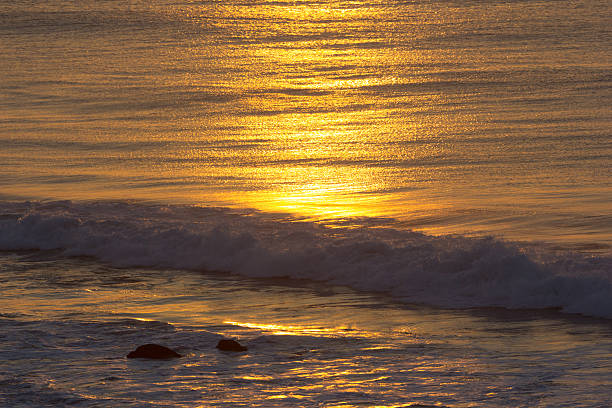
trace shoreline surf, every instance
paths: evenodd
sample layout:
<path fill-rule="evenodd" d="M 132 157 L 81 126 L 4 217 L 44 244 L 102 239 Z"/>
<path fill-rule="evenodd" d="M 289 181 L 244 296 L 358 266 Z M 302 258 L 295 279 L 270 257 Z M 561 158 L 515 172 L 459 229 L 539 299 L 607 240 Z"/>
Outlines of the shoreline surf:
<path fill-rule="evenodd" d="M 1 203 L 0 251 L 51 250 L 62 256 L 87 256 L 115 267 L 148 267 L 222 272 L 257 278 L 283 277 L 312 280 L 368 292 L 385 293 L 402 302 L 454 308 L 497 307 L 512 309 L 540 309 L 557 308 L 564 312 L 612 319 L 612 257 L 555 250 L 530 245 L 525 247 L 488 237 L 432 236 L 412 231 L 381 227 L 329 227 L 312 222 L 298 221 L 267 214 L 206 207 L 142 204 L 131 202 L 53 202 Z"/>

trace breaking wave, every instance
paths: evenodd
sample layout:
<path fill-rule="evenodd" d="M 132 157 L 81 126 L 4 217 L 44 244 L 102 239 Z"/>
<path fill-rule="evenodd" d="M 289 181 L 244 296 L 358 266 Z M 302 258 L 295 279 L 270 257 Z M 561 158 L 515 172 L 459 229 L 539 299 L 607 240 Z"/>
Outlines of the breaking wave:
<path fill-rule="evenodd" d="M 55 250 L 66 256 L 89 256 L 118 267 L 146 267 L 228 272 L 251 277 L 284 277 L 314 280 L 348 286 L 360 290 L 388 293 L 401 301 L 447 307 L 557 308 L 564 312 L 612 319 L 612 259 L 608 257 L 530 249 L 491 238 L 471 238 L 459 236 L 434 237 L 415 232 L 382 227 L 375 219 L 371 226 L 365 219 L 360 227 L 332 227 L 252 211 L 177 205 L 171 206 L 124 202 L 98 202 L 80 203 L 64 201 L 60 202 L 0 202 L 0 250 Z"/>

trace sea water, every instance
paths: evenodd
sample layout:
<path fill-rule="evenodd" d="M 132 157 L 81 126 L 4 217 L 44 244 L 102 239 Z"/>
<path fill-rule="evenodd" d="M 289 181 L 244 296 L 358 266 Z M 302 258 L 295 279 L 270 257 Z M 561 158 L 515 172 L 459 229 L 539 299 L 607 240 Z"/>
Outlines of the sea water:
<path fill-rule="evenodd" d="M 342 286 L 302 281 L 246 279 L 225 274 L 201 274 L 173 269 L 113 268 L 90 259 L 55 259 L 51 253 L 19 253 L 0 257 L 1 287 L 0 405 L 8 407 L 100 406 L 151 407 L 269 407 L 368 406 L 459 407 L 610 406 L 612 328 L 607 321 L 560 314 L 550 310 L 513 311 L 487 308 L 464 310 L 402 305 L 386 296 L 353 291 Z M 167 361 L 127 360 L 124 356 L 138 344 L 159 343 L 175 349 L 185 357 Z M 237 338 L 249 351 L 242 353 L 221 352 L 214 347 L 221 337 Z"/>
<path fill-rule="evenodd" d="M 612 7 L 608 1 L 222 1 L 18 1 L 0 4 L 0 351 L 0 404 L 12 406 L 611 406 L 610 394 L 612 291 Z M 126 361 L 125 354 L 148 341 L 172 346 L 186 357 L 170 362 Z M 213 347 L 221 336 L 235 337 L 250 348 L 244 354 L 224 354 Z"/>

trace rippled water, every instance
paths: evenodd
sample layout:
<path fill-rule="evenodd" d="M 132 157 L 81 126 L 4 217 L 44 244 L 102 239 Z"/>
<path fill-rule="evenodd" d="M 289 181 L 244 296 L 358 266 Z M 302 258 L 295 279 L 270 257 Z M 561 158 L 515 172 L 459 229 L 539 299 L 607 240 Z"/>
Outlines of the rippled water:
<path fill-rule="evenodd" d="M 0 3 L 0 403 L 8 407 L 67 406 L 459 406 L 612 406 L 610 336 L 612 304 L 612 4 L 607 0 L 435 1 L 58 1 L 18 1 Z M 160 342 L 186 355 L 172 362 L 127 361 L 124 356 L 138 344 Z M 250 348 L 246 354 L 219 353 L 214 346 L 221 336 L 235 337 Z"/>
<path fill-rule="evenodd" d="M 434 233 L 495 234 L 524 241 L 542 240 L 571 248 L 598 250 L 610 248 L 612 225 L 610 214 L 612 167 L 610 70 L 612 63 L 610 4 L 606 1 L 561 1 L 269 2 L 147 2 L 53 1 L 40 4 L 20 1 L 2 5 L 0 58 L 1 184 L 4 197 L 23 199 L 79 199 L 128 198 L 248 207 L 321 219 L 362 216 L 393 217 L 408 227 Z"/>

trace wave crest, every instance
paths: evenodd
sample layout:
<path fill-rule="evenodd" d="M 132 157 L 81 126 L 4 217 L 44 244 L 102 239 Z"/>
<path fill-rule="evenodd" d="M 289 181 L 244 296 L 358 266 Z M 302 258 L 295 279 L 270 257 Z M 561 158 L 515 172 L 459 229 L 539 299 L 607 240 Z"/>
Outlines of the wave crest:
<path fill-rule="evenodd" d="M 315 223 L 294 221 L 252 212 L 203 207 L 150 205 L 122 202 L 75 203 L 71 202 L 29 203 L 0 203 L 0 250 L 59 250 L 66 256 L 90 256 L 118 267 L 152 267 L 231 272 L 252 277 L 285 277 L 314 280 L 350 286 L 356 289 L 388 293 L 401 301 L 452 307 L 558 308 L 565 312 L 612 318 L 612 258 L 566 253 L 560 254 L 534 250 L 526 251 L 515 245 L 491 238 L 472 238 L 457 236 L 433 237 L 411 231 L 375 227 L 347 228 L 328 228 Z"/>

